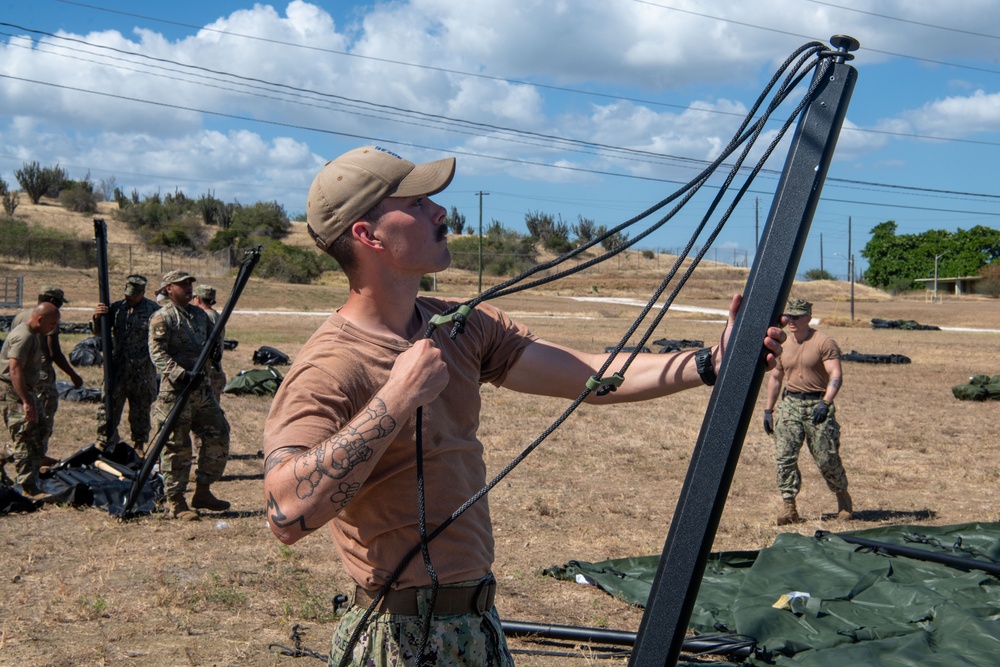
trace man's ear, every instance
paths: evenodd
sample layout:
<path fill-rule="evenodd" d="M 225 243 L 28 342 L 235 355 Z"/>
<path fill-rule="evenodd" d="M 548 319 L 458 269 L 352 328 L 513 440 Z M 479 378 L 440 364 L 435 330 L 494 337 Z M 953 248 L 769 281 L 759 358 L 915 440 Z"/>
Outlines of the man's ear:
<path fill-rule="evenodd" d="M 357 242 L 367 247 L 378 249 L 383 248 L 381 240 L 377 238 L 373 224 L 367 221 L 358 221 L 353 224 L 351 228 L 352 235 Z"/>

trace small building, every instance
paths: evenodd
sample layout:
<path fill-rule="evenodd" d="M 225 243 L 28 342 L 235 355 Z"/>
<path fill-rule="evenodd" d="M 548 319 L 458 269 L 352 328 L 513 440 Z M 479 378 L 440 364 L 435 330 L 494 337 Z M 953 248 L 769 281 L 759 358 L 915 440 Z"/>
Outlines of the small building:
<path fill-rule="evenodd" d="M 976 294 L 976 281 L 980 280 L 980 276 L 967 276 L 965 277 L 942 277 L 934 278 L 916 279 L 915 282 L 924 284 L 926 289 L 933 292 L 936 284 L 937 294 L 954 295 Z"/>

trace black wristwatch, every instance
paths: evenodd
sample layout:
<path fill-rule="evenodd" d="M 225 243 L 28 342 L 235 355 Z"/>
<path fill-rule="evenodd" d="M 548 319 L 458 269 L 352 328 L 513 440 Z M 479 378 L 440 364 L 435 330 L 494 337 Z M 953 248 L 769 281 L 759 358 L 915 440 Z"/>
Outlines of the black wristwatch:
<path fill-rule="evenodd" d="M 717 377 L 714 367 L 711 348 L 704 348 L 695 353 L 695 357 L 696 369 L 698 373 L 705 385 L 712 386 L 715 384 Z"/>

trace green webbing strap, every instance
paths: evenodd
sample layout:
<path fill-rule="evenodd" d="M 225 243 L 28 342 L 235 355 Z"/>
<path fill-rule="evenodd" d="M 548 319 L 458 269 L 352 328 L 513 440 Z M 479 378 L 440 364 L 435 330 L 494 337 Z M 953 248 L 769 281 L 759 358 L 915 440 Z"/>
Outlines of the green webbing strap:
<path fill-rule="evenodd" d="M 591 391 L 597 390 L 597 395 L 604 395 L 617 389 L 624 381 L 624 377 L 619 373 L 615 373 L 608 377 L 600 378 L 591 375 L 586 384 L 587 389 Z"/>

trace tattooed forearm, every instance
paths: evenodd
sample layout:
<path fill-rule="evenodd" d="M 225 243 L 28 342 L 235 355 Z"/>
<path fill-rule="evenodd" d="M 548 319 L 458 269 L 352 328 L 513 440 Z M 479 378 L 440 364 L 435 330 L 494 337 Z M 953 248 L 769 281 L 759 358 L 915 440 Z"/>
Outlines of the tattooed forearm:
<path fill-rule="evenodd" d="M 842 379 L 838 377 L 834 378 L 831 378 L 828 383 L 828 386 L 838 391 L 842 385 Z"/>
<path fill-rule="evenodd" d="M 325 476 L 334 479 L 342 479 L 351 473 L 356 466 L 371 459 L 374 453 L 371 447 L 373 441 L 385 438 L 392 433 L 396 426 L 395 420 L 387 414 L 387 407 L 380 398 L 375 397 L 364 411 L 360 414 L 342 431 L 315 448 L 297 456 L 294 462 L 294 474 L 297 481 L 296 494 L 301 500 L 311 496 Z M 331 499 L 342 506 L 357 492 L 356 485 L 341 484 Z"/>
<path fill-rule="evenodd" d="M 300 448 L 285 447 L 274 451 L 266 458 L 264 466 L 264 476 L 266 477 L 268 473 L 280 464 L 298 454 L 303 450 Z"/>

